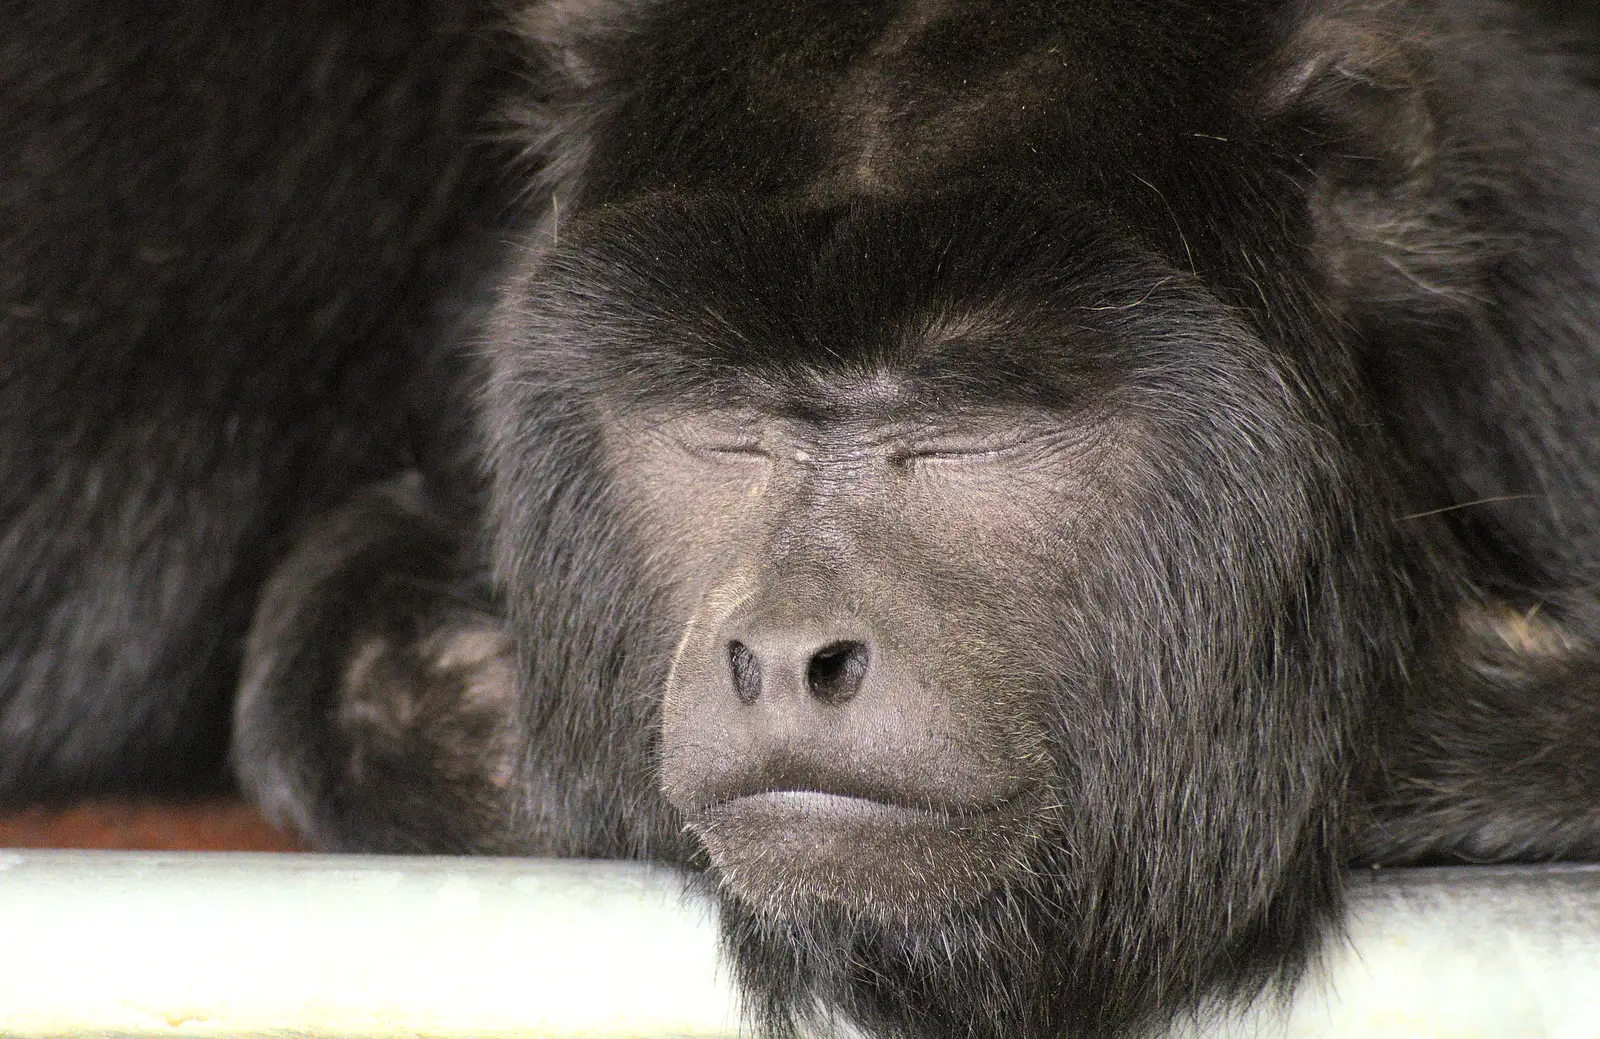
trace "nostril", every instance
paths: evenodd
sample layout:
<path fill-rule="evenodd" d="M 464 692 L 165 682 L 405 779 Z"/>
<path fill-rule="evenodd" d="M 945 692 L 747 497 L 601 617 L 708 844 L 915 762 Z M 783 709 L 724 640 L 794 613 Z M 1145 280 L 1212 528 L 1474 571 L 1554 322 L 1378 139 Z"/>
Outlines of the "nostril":
<path fill-rule="evenodd" d="M 761 671 L 759 662 L 753 652 L 741 642 L 731 641 L 728 647 L 729 662 L 736 696 L 742 704 L 749 705 L 754 703 L 761 695 Z"/>
<path fill-rule="evenodd" d="M 849 700 L 857 694 L 865 677 L 869 661 L 868 649 L 863 643 L 852 641 L 841 641 L 827 645 L 813 655 L 807 666 L 806 681 L 809 694 L 826 703 L 839 704 Z"/>

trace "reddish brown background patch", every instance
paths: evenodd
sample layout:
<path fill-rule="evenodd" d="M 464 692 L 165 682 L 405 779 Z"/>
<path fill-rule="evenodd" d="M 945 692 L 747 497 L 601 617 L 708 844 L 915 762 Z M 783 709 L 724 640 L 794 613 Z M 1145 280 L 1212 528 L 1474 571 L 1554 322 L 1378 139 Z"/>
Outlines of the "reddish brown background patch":
<path fill-rule="evenodd" d="M 274 828 L 252 808 L 238 799 L 220 799 L 186 802 L 137 799 L 86 803 L 68 808 L 39 808 L 0 814 L 0 847 L 144 850 L 297 851 L 306 849 L 294 838 Z"/>

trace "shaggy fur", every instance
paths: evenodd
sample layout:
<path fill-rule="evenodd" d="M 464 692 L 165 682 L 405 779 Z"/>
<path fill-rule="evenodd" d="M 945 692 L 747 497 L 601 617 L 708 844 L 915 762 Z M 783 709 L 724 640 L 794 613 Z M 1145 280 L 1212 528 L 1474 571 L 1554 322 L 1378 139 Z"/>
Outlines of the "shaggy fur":
<path fill-rule="evenodd" d="M 494 12 L 461 4 L 147 8 L 44 0 L 0 14 L 0 347 L 0 797 L 194 781 L 215 764 L 236 673 L 234 767 L 257 800 L 321 847 L 636 857 L 684 865 L 721 902 L 724 943 L 756 1024 L 770 1036 L 853 1027 L 904 1039 L 1134 1035 L 1291 985 L 1338 922 L 1347 864 L 1600 857 L 1600 170 L 1590 12 L 1484 0 L 1154 0 L 769 4 L 734 0 L 553 0 L 521 6 L 504 38 Z"/>

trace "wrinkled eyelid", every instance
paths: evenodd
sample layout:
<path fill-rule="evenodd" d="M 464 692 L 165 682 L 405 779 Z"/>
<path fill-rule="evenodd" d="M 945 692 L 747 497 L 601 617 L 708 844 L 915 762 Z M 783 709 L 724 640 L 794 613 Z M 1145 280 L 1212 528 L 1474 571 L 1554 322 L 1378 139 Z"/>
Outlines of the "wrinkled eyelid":
<path fill-rule="evenodd" d="M 705 453 L 725 455 L 764 457 L 770 456 L 770 452 L 759 443 L 740 443 L 726 444 L 714 443 L 700 446 L 699 450 Z"/>
<path fill-rule="evenodd" d="M 980 462 L 988 460 L 999 460 L 1015 453 L 1027 445 L 1025 439 L 1013 441 L 914 445 L 896 453 L 896 459 L 904 461 L 963 461 Z"/>
<path fill-rule="evenodd" d="M 765 454 L 759 423 L 752 420 L 712 421 L 692 419 L 675 421 L 658 426 L 658 431 L 683 450 L 695 454 Z"/>
<path fill-rule="evenodd" d="M 678 438 L 678 444 L 684 450 L 697 456 L 719 458 L 768 458 L 772 453 L 758 441 L 710 438 Z"/>
<path fill-rule="evenodd" d="M 928 448 L 909 451 L 903 455 L 910 460 L 964 460 L 979 461 L 997 457 L 1005 453 L 1007 449 L 953 448 Z"/>

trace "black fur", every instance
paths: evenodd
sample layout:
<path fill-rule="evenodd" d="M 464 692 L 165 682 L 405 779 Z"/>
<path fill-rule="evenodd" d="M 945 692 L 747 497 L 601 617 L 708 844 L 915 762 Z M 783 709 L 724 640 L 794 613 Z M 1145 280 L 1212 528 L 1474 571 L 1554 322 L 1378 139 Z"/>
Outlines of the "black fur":
<path fill-rule="evenodd" d="M 517 12 L 521 48 L 496 46 L 493 13 L 468 7 L 189 6 L 181 17 L 98 10 L 59 0 L 0 15 L 0 209 L 6 378 L 0 385 L 0 793 L 9 800 L 204 774 L 252 608 L 233 748 L 239 776 L 261 803 L 324 847 L 646 857 L 692 867 L 722 902 L 725 943 L 756 1020 L 775 1036 L 844 1019 L 887 1037 L 1129 1035 L 1289 984 L 1337 922 L 1345 864 L 1600 857 L 1600 172 L 1591 11 L 1489 0 L 808 4 L 555 0 Z M 508 210 L 490 127 L 518 126 L 523 210 Z"/>
<path fill-rule="evenodd" d="M 504 34 L 496 40 L 488 1 L 336 4 L 301 0 L 243 6 L 222 0 L 163 4 L 30 0 L 0 9 L 0 492 L 0 801 L 62 796 L 139 784 L 173 789 L 220 782 L 240 650 L 262 580 L 300 518 L 328 509 L 359 483 L 444 456 L 453 403 L 439 395 L 434 346 L 477 300 L 476 276 L 508 210 L 507 148 L 491 144 L 488 114 L 511 77 Z"/>

